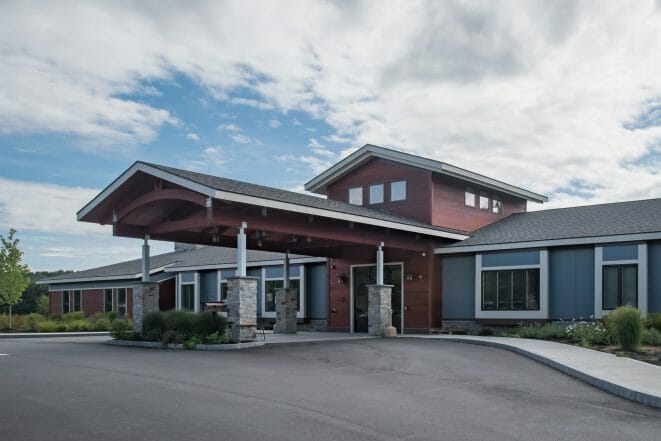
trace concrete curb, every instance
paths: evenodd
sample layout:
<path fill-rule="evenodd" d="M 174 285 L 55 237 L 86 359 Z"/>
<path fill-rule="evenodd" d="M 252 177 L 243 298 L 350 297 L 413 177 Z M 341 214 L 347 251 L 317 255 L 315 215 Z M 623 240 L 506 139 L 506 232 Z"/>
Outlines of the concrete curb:
<path fill-rule="evenodd" d="M 113 340 L 109 340 L 104 343 L 113 346 L 134 347 L 154 349 L 184 350 L 183 345 L 181 344 L 169 344 L 165 347 L 159 342 L 137 341 Z M 198 344 L 195 350 L 210 351 L 222 351 L 246 349 L 264 346 L 265 342 L 247 342 L 241 343 L 216 345 Z"/>
<path fill-rule="evenodd" d="M 570 376 L 617 396 L 633 401 L 653 407 L 661 409 L 661 396 L 653 395 L 595 377 L 559 362 L 530 351 L 505 343 L 491 341 L 463 338 L 445 337 L 439 340 L 493 347 L 510 351 L 522 355 L 540 363 L 560 371 Z"/>
<path fill-rule="evenodd" d="M 27 338 L 44 338 L 67 337 L 76 337 L 99 336 L 108 336 L 111 334 L 108 332 L 56 332 L 52 333 L 4 333 L 0 334 L 0 339 Z"/>

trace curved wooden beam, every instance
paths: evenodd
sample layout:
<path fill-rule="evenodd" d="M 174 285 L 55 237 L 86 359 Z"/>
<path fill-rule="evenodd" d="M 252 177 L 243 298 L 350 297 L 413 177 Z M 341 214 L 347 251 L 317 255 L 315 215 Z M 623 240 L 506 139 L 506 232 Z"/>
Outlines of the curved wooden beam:
<path fill-rule="evenodd" d="M 145 194 L 133 200 L 127 205 L 120 210 L 117 211 L 117 220 L 119 220 L 140 207 L 156 201 L 169 200 L 187 201 L 203 207 L 207 207 L 207 197 L 198 193 L 183 189 L 160 189 Z"/>

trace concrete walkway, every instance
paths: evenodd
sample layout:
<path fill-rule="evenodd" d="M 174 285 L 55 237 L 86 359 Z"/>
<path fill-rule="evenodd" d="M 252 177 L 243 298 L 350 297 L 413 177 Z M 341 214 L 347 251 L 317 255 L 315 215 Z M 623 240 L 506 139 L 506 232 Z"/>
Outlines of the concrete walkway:
<path fill-rule="evenodd" d="M 496 347 L 516 352 L 613 394 L 619 396 L 654 407 L 661 408 L 661 367 L 628 358 L 566 344 L 540 340 L 516 338 L 494 337 L 430 335 L 406 335 L 401 338 L 409 337 L 450 341 Z"/>

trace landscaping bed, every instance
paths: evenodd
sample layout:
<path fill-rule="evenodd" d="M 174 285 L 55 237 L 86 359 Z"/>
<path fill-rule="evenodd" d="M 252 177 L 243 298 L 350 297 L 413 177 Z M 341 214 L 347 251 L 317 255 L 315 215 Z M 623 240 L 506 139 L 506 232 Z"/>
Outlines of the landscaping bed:
<path fill-rule="evenodd" d="M 83 332 L 99 332 L 110 331 L 112 324 L 116 322 L 130 324 L 130 320 L 119 317 L 116 312 L 102 313 L 100 312 L 86 318 L 82 312 L 73 312 L 59 316 L 53 316 L 49 317 L 41 314 L 34 313 L 23 315 L 15 315 L 11 317 L 11 328 L 10 325 L 10 319 L 8 315 L 0 315 L 0 332 L 13 333 L 31 333 L 35 332 L 42 333 Z"/>

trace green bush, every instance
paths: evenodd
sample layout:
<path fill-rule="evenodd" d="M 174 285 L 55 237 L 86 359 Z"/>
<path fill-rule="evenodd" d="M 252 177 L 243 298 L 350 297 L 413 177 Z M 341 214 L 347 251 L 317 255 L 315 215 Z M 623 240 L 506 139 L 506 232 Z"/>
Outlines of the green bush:
<path fill-rule="evenodd" d="M 229 343 L 229 340 L 227 336 L 222 333 L 218 332 L 215 332 L 203 338 L 203 343 L 206 344 L 224 344 Z"/>
<path fill-rule="evenodd" d="M 196 323 L 195 314 L 193 313 L 181 311 L 171 311 L 164 313 L 165 317 L 164 318 L 166 329 L 173 331 L 176 335 L 178 341 L 184 341 L 195 335 L 195 329 Z"/>
<path fill-rule="evenodd" d="M 516 332 L 521 338 L 540 339 L 566 339 L 566 332 L 564 327 L 559 325 L 548 323 L 544 324 L 534 323 L 535 324 L 520 325 Z"/>
<path fill-rule="evenodd" d="M 46 333 L 53 332 L 58 332 L 58 329 L 60 325 L 58 322 L 52 321 L 42 321 L 44 322 L 40 322 L 37 326 L 37 331 Z"/>
<path fill-rule="evenodd" d="M 118 317 L 118 313 L 115 311 L 110 311 L 106 313 L 106 316 L 110 322 L 111 322 L 115 321 Z"/>
<path fill-rule="evenodd" d="M 9 316 L 4 314 L 1 314 L 0 317 L 0 331 L 10 330 L 10 323 Z"/>
<path fill-rule="evenodd" d="M 629 306 L 620 307 L 610 314 L 607 321 L 619 346 L 624 350 L 631 351 L 635 351 L 639 346 L 643 327 L 639 311 L 636 308 Z"/>
<path fill-rule="evenodd" d="M 185 340 L 183 344 L 183 349 L 188 350 L 192 350 L 196 349 L 197 345 L 203 342 L 201 338 L 197 336 L 193 336 L 188 339 Z"/>
<path fill-rule="evenodd" d="M 165 314 L 159 311 L 153 311 L 145 315 L 143 319 L 143 328 L 142 333 L 144 338 L 148 340 L 159 341 L 162 339 L 163 333 L 167 330 L 166 325 L 166 318 Z"/>
<path fill-rule="evenodd" d="M 70 322 L 80 320 L 84 320 L 85 318 L 84 313 L 81 311 L 76 311 L 78 312 L 73 312 L 67 313 L 63 315 L 62 320 L 65 322 Z"/>
<path fill-rule="evenodd" d="M 645 345 L 654 346 L 661 346 L 661 333 L 655 328 L 650 328 L 648 329 L 643 329 L 641 336 L 641 343 Z"/>
<path fill-rule="evenodd" d="M 492 328 L 488 328 L 484 327 L 486 328 L 482 328 L 478 331 L 478 335 L 481 336 L 493 336 L 495 333 L 493 329 Z"/>
<path fill-rule="evenodd" d="M 48 315 L 50 307 L 50 304 L 48 295 L 42 295 L 36 298 L 36 307 L 37 313 L 39 313 L 43 315 Z"/>
<path fill-rule="evenodd" d="M 224 334 L 226 327 L 226 321 L 224 317 L 210 312 L 203 312 L 194 315 L 194 335 L 202 338 L 215 333 Z"/>
<path fill-rule="evenodd" d="M 566 334 L 570 341 L 585 347 L 590 347 L 596 345 L 606 345 L 612 343 L 611 333 L 604 323 L 597 321 L 595 322 L 579 322 L 570 324 L 565 330 Z"/>
<path fill-rule="evenodd" d="M 89 321 L 84 319 L 80 320 L 76 320 L 70 321 L 65 322 L 65 327 L 67 332 L 84 332 L 91 331 L 92 327 Z"/>
<path fill-rule="evenodd" d="M 653 313 L 647 315 L 643 322 L 644 327 L 648 329 L 654 329 L 658 331 L 659 332 L 661 332 L 661 313 Z"/>
<path fill-rule="evenodd" d="M 137 340 L 139 336 L 134 329 L 133 323 L 131 320 L 123 319 L 116 319 L 111 323 L 110 333 L 113 338 L 117 340 Z"/>

